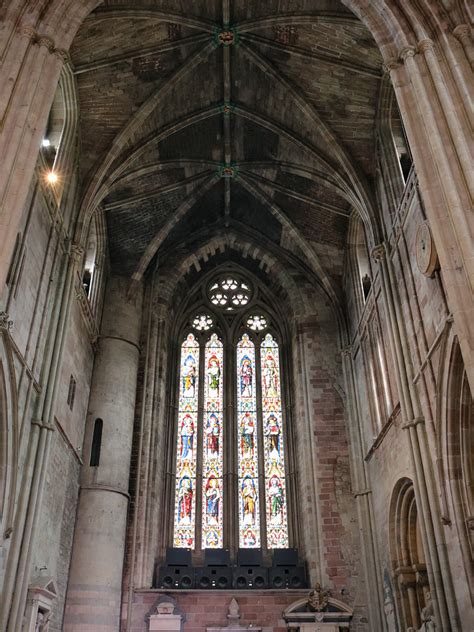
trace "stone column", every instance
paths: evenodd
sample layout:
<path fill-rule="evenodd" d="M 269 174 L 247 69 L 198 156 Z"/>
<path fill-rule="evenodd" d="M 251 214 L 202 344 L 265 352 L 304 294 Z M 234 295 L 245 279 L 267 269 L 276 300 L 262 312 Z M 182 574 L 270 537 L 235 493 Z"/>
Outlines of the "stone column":
<path fill-rule="evenodd" d="M 139 291 L 131 301 L 127 299 L 128 279 L 113 277 L 108 282 L 99 345 L 94 367 L 84 447 L 84 463 L 81 478 L 81 486 L 73 548 L 64 625 L 64 632 L 117 632 L 119 626 L 122 576 L 129 496 L 128 489 L 139 356 L 139 340 L 142 296 Z M 103 421 L 99 465 L 90 467 L 91 445 L 96 418 Z"/>

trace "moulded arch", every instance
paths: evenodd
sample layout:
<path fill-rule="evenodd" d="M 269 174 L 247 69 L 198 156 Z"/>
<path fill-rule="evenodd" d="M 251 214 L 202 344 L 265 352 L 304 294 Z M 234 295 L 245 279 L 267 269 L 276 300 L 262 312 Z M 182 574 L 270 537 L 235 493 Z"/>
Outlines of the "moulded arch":
<path fill-rule="evenodd" d="M 0 326 L 0 520 L 2 537 L 9 537 L 13 524 L 13 509 L 14 505 L 17 479 L 19 430 L 17 389 L 12 347 L 9 334 L 6 328 Z"/>
<path fill-rule="evenodd" d="M 389 544 L 397 605 L 399 618 L 406 627 L 414 626 L 417 630 L 421 624 L 421 611 L 425 606 L 429 589 L 424 552 L 418 515 L 417 501 L 413 481 L 408 478 L 402 478 L 396 484 L 393 491 L 390 505 L 389 522 Z"/>
<path fill-rule="evenodd" d="M 364 223 L 359 215 L 355 212 L 353 212 L 350 219 L 347 237 L 347 260 L 349 276 L 352 283 L 352 290 L 354 293 L 357 307 L 359 314 L 362 312 L 372 284 L 372 272 L 369 253 L 369 247 Z"/>
<path fill-rule="evenodd" d="M 292 271 L 290 263 L 277 258 L 265 245 L 232 230 L 228 230 L 224 233 L 219 232 L 206 238 L 202 244 L 190 253 L 185 254 L 176 262 L 166 264 L 166 275 L 161 274 L 159 282 L 163 292 L 162 298 L 166 297 L 171 298 L 170 294 L 173 286 L 178 284 L 185 276 L 193 270 L 200 273 L 212 258 L 225 252 L 236 252 L 242 259 L 242 268 L 245 269 L 245 260 L 257 262 L 260 270 L 269 278 L 275 281 L 288 295 L 295 315 L 300 316 L 311 313 L 312 309 L 307 297 L 307 292 L 302 291 L 301 284 L 302 275 L 297 270 Z M 306 288 L 318 289 L 308 281 L 305 281 Z M 295 278 L 298 273 L 299 279 Z"/>
<path fill-rule="evenodd" d="M 453 330 L 449 329 L 442 344 L 440 368 L 438 379 L 439 383 L 437 407 L 438 418 L 437 449 L 440 463 L 439 472 L 441 483 L 443 502 L 443 521 L 447 524 L 454 524 L 458 534 L 462 558 L 471 599 L 474 597 L 474 539 L 473 535 L 474 507 L 474 406 L 472 394 L 468 380 L 458 339 Z"/>

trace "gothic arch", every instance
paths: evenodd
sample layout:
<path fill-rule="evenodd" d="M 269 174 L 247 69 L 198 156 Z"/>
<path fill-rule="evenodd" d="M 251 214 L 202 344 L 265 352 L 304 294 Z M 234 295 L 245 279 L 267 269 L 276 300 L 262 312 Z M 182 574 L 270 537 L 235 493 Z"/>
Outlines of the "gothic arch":
<path fill-rule="evenodd" d="M 446 503 L 444 521 L 448 524 L 454 523 L 458 533 L 462 558 L 472 601 L 474 594 L 474 576 L 473 572 L 474 554 L 473 529 L 474 515 L 474 455 L 473 451 L 474 439 L 474 404 L 457 336 L 450 331 L 446 339 L 444 359 L 440 366 L 438 409 L 438 451 L 441 461 L 440 475 L 442 479 L 441 484 Z"/>
<path fill-rule="evenodd" d="M 369 252 L 370 247 L 368 243 L 365 224 L 357 213 L 353 211 L 349 224 L 347 239 L 347 265 L 349 269 L 349 274 L 352 281 L 352 290 L 354 294 L 357 307 L 359 314 L 362 312 L 370 290 L 372 285 L 372 273 Z"/>
<path fill-rule="evenodd" d="M 17 478 L 19 438 L 17 389 L 12 347 L 8 330 L 8 322 L 0 323 L 0 523 L 1 527 L 0 542 L 11 534 L 13 523 L 13 508 Z M 5 318 L 5 314 L 0 314 L 0 318 Z"/>
<path fill-rule="evenodd" d="M 424 549 L 422 544 L 421 529 L 414 486 L 412 481 L 406 477 L 397 482 L 392 495 L 390 510 L 390 546 L 392 561 L 393 582 L 396 594 L 399 617 L 405 627 L 420 628 L 422 621 L 421 616 L 423 608 L 427 605 L 429 590 Z"/>

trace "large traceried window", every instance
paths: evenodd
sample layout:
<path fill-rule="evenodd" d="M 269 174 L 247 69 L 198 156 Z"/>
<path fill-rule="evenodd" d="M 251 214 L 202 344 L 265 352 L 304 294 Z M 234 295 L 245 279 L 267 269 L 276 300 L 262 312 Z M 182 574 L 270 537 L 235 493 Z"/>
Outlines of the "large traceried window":
<path fill-rule="evenodd" d="M 239 316 L 238 311 L 246 306 L 252 295 L 251 285 L 239 276 L 227 276 L 213 281 L 208 288 L 209 302 L 226 314 L 227 321 L 209 311 L 197 310 L 191 317 L 180 346 L 179 394 L 177 398 L 175 460 L 176 475 L 172 545 L 177 548 L 202 549 L 219 549 L 234 545 L 240 548 L 289 548 L 285 430 L 282 396 L 281 353 L 277 332 L 270 327 L 270 318 L 261 311 L 253 309 L 244 316 Z M 228 312 L 236 312 L 236 320 L 228 327 Z"/>

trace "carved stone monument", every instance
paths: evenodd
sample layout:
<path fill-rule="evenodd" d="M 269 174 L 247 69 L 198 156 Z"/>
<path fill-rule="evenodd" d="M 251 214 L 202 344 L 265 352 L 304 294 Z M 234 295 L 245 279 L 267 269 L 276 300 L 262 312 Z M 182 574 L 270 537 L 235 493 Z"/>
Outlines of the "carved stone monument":
<path fill-rule="evenodd" d="M 345 603 L 331 597 L 328 591 L 324 590 L 318 582 L 314 589 L 310 592 L 306 598 L 298 600 L 289 606 L 283 613 L 283 618 L 287 623 L 287 629 L 295 629 L 299 632 L 340 632 L 340 630 L 349 628 L 353 612 Z"/>
<path fill-rule="evenodd" d="M 149 632 L 181 632 L 183 620 L 183 615 L 177 611 L 176 602 L 171 597 L 163 596 L 158 601 L 155 607 L 156 612 L 149 617 Z"/>
<path fill-rule="evenodd" d="M 242 632 L 242 630 L 252 630 L 252 632 L 259 632 L 263 629 L 261 627 L 257 627 L 252 625 L 244 626 L 240 624 L 240 618 L 241 618 L 239 605 L 234 597 L 230 603 L 227 617 L 228 621 L 228 625 L 224 627 L 207 627 L 205 632 Z"/>
<path fill-rule="evenodd" d="M 53 604 L 57 597 L 57 591 L 54 580 L 50 577 L 38 576 L 33 581 L 29 588 L 25 615 L 24 626 L 25 632 L 48 632 L 50 628 L 50 623 L 52 615 Z"/>

